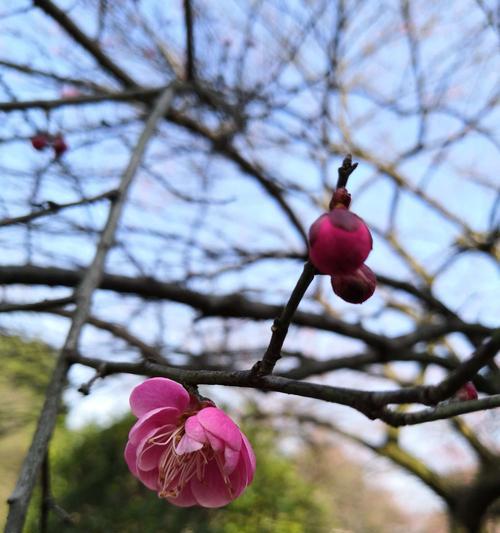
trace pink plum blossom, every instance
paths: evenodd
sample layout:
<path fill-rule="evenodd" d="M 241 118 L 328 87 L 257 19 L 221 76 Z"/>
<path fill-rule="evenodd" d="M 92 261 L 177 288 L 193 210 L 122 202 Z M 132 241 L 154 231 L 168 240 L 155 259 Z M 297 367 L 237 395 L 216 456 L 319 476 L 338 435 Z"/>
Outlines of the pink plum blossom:
<path fill-rule="evenodd" d="M 222 507 L 241 495 L 245 488 L 252 482 L 256 465 L 255 455 L 247 438 L 228 416 L 209 401 L 201 401 L 189 394 L 183 386 L 167 378 L 157 377 L 147 380 L 133 389 L 130 398 L 131 411 L 138 419 L 130 431 L 125 451 L 125 459 L 130 470 L 146 487 L 157 492 L 159 496 L 178 506 L 185 507 L 196 505 L 213 508 Z"/>
<path fill-rule="evenodd" d="M 454 395 L 452 400 L 459 401 L 467 401 L 474 400 L 478 399 L 478 393 L 476 387 L 471 381 L 467 381 Z"/>
<path fill-rule="evenodd" d="M 309 232 L 309 257 L 311 262 L 321 273 L 333 276 L 350 274 L 360 268 L 372 249 L 372 238 L 368 228 L 362 219 L 348 210 L 344 207 L 337 207 L 319 217 L 312 225 Z"/>

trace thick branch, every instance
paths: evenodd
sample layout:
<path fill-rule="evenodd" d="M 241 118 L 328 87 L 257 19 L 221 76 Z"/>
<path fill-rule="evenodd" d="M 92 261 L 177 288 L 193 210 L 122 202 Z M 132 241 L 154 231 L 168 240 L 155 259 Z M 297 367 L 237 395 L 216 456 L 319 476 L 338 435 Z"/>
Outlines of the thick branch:
<path fill-rule="evenodd" d="M 183 287 L 176 283 L 164 283 L 153 278 L 133 278 L 119 275 L 105 274 L 100 282 L 100 288 L 126 294 L 133 294 L 151 300 L 168 300 L 188 305 L 200 311 L 203 316 L 208 316 L 252 318 L 258 320 L 265 320 L 274 319 L 282 310 L 281 306 L 266 304 L 250 300 L 237 293 L 221 296 L 203 294 Z M 83 275 L 82 271 L 63 269 L 52 267 L 48 268 L 26 265 L 21 267 L 17 266 L 6 266 L 0 268 L 0 284 L 39 284 L 49 286 L 76 286 Z M 381 349 L 387 349 L 391 344 L 390 340 L 383 336 L 372 333 L 359 326 L 350 324 L 328 316 L 302 312 L 297 312 L 294 316 L 292 322 L 299 325 L 330 331 L 365 341 L 368 345 Z"/>
<path fill-rule="evenodd" d="M 120 275 L 104 274 L 99 288 L 126 294 L 133 294 L 151 300 L 168 300 L 188 305 L 200 311 L 203 316 L 214 316 L 266 320 L 273 319 L 281 313 L 282 307 L 253 301 L 237 293 L 221 296 L 203 294 L 183 287 L 176 283 L 165 283 L 150 277 L 139 277 L 133 278 Z M 361 326 L 348 323 L 330 316 L 298 311 L 292 319 L 292 323 L 299 325 L 336 333 L 361 340 L 371 347 L 385 352 L 386 357 L 398 350 L 407 348 L 416 342 L 438 338 L 451 332 L 480 333 L 485 336 L 491 335 L 492 330 L 479 324 L 470 324 L 457 320 L 448 320 L 441 325 L 433 325 L 421 326 L 417 332 L 393 339 L 368 331 Z M 0 284 L 27 284 L 51 286 L 75 286 L 81 278 L 83 271 L 51 267 L 42 267 L 30 265 L 18 266 L 14 265 L 0 267 Z"/>
<path fill-rule="evenodd" d="M 163 376 L 188 385 L 220 385 L 249 388 L 267 391 L 272 391 L 321 400 L 347 406 L 357 410 L 371 419 L 378 418 L 391 425 L 397 426 L 415 424 L 449 418 L 457 415 L 500 406 L 500 394 L 479 400 L 451 403 L 413 413 L 395 413 L 381 407 L 389 396 L 396 403 L 398 393 L 404 393 L 404 389 L 400 390 L 375 392 L 323 385 L 314 383 L 292 380 L 273 375 L 257 376 L 251 371 L 186 370 L 146 361 L 137 363 L 123 362 L 109 362 L 75 355 L 71 359 L 72 363 L 77 363 L 97 369 L 103 376 L 119 373 L 153 376 Z"/>

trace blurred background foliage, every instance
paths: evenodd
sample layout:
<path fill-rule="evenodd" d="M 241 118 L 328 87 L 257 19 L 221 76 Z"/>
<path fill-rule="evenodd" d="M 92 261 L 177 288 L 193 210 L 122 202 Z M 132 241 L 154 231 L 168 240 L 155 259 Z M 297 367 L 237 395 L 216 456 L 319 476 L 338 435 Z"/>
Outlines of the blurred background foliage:
<path fill-rule="evenodd" d="M 0 334 L 0 396 L 0 456 L 0 496 L 2 503 L 0 510 L 0 521 L 2 525 L 6 514 L 6 507 L 5 503 L 15 483 L 19 467 L 29 445 L 35 422 L 42 404 L 45 390 L 54 360 L 54 353 L 47 345 L 41 342 L 24 340 L 17 336 Z"/>
<path fill-rule="evenodd" d="M 51 449 L 51 459 L 53 471 L 53 490 L 55 501 L 70 514 L 74 524 L 65 526 L 56 513 L 52 513 L 49 531 L 103 532 L 108 531 L 131 533 L 139 531 L 161 531 L 207 533 L 285 533 L 330 532 L 340 530 L 366 532 L 403 531 L 408 525 L 407 519 L 386 494 L 366 486 L 360 466 L 352 463 L 337 449 L 326 450 L 312 445 L 294 447 L 294 452 L 287 452 L 277 432 L 270 428 L 246 426 L 245 430 L 253 444 L 259 461 L 255 480 L 242 497 L 224 509 L 177 508 L 160 499 L 131 476 L 123 460 L 123 449 L 133 418 L 128 416 L 105 429 L 90 426 L 80 431 L 72 431 L 60 426 Z M 27 532 L 34 533 L 38 531 L 39 494 L 33 506 Z"/>
<path fill-rule="evenodd" d="M 57 511 L 49 514 L 48 532 L 66 531 L 86 533 L 154 531 L 158 530 L 187 533 L 293 533 L 345 531 L 378 532 L 407 530 L 409 519 L 384 491 L 366 484 L 361 466 L 346 458 L 342 451 L 310 440 L 294 439 L 291 446 L 275 429 L 261 421 L 256 426 L 249 406 L 244 427 L 255 448 L 258 464 L 255 481 L 240 499 L 223 509 L 179 508 L 170 505 L 142 486 L 129 472 L 123 459 L 123 450 L 128 432 L 134 421 L 132 416 L 127 416 L 104 428 L 92 424 L 78 431 L 66 428 L 64 407 L 50 451 L 52 476 L 51 485 L 54 502 L 69 515 L 73 524 L 66 524 Z M 15 483 L 16 474 L 28 445 L 53 360 L 53 351 L 46 345 L 36 341 L 25 341 L 15 336 L 1 336 L 0 341 L 0 358 L 3 368 L 0 387 L 3 402 L 0 423 L 0 468 L 2 500 L 6 500 Z M 41 492 L 39 488 L 31 506 L 26 533 L 40 532 L 40 516 Z M 4 504 L 0 511 L 0 521 L 5 521 L 6 509 Z"/>

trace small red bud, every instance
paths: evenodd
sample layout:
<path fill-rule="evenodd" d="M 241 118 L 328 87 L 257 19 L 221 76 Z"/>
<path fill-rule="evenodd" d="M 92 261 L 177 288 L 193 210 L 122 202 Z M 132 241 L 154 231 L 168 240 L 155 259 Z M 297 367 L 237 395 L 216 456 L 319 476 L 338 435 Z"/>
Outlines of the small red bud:
<path fill-rule="evenodd" d="M 372 239 L 369 229 L 361 218 L 344 208 L 337 208 L 320 216 L 312 225 L 309 232 L 309 239 L 310 243 L 309 256 L 312 263 L 321 273 L 335 276 L 339 274 L 343 275 L 352 273 L 360 267 L 368 256 L 372 247 Z"/>
<path fill-rule="evenodd" d="M 56 157 L 61 157 L 68 148 L 68 146 L 64 139 L 62 135 L 57 135 L 54 139 L 52 145 L 54 152 Z"/>
<path fill-rule="evenodd" d="M 476 388 L 472 381 L 466 383 L 454 394 L 453 399 L 460 401 L 465 401 L 474 400 L 478 398 L 478 393 Z"/>
<path fill-rule="evenodd" d="M 353 273 L 345 275 L 338 275 L 331 278 L 332 288 L 336 295 L 349 303 L 358 304 L 362 303 L 372 296 L 376 287 L 376 276 L 370 268 L 363 264 L 360 268 Z"/>
<path fill-rule="evenodd" d="M 332 197 L 331 201 L 329 205 L 329 209 L 331 210 L 335 208 L 349 208 L 351 201 L 351 196 L 346 188 L 341 187 L 335 190 Z"/>
<path fill-rule="evenodd" d="M 47 146 L 49 142 L 49 140 L 46 134 L 44 133 L 38 133 L 31 138 L 31 143 L 34 149 L 38 151 L 40 151 L 44 150 Z"/>

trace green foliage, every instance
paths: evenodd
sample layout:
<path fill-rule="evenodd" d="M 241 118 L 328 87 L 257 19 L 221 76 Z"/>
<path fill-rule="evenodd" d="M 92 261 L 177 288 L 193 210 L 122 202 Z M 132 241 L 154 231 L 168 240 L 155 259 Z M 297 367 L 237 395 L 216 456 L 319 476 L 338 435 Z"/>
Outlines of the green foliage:
<path fill-rule="evenodd" d="M 0 392 L 3 400 L 0 406 L 0 437 L 35 420 L 38 411 L 37 407 L 42 403 L 43 394 L 49 380 L 54 360 L 54 352 L 45 344 L 38 341 L 26 341 L 16 336 L 0 336 L 0 366 L 2 370 L 0 377 Z"/>
<path fill-rule="evenodd" d="M 142 486 L 128 471 L 123 458 L 123 449 L 133 420 L 129 417 L 104 430 L 93 427 L 77 432 L 59 429 L 52 447 L 53 492 L 57 502 L 70 513 L 75 522 L 73 527 L 64 526 L 52 513 L 49 531 L 60 532 L 66 531 L 91 533 L 112 532 L 134 533 L 138 531 L 167 531 L 189 533 L 298 533 L 328 531 L 325 510 L 314 500 L 312 487 L 300 478 L 291 460 L 280 455 L 276 450 L 275 434 L 263 428 L 251 436 L 258 458 L 258 467 L 255 481 L 242 497 L 223 509 L 211 510 L 196 508 L 177 508 L 160 499 L 152 492 Z M 37 532 L 37 518 L 32 511 L 27 532 Z"/>
<path fill-rule="evenodd" d="M 330 521 L 326 509 L 314 498 L 314 487 L 299 476 L 293 459 L 280 454 L 275 433 L 261 424 L 260 428 L 244 428 L 256 451 L 258 465 L 254 482 L 247 490 L 243 496 L 212 519 L 210 531 L 216 533 L 251 533 L 255 532 L 272 533 L 289 533 L 324 532 L 331 531 L 335 524 Z"/>
<path fill-rule="evenodd" d="M 37 341 L 28 341 L 16 336 L 0 335 L 0 396 L 3 400 L 0 404 L 0 480 L 0 530 L 5 519 L 7 510 L 6 499 L 14 487 L 18 471 L 29 444 L 36 419 L 43 401 L 44 391 L 49 380 L 54 362 L 54 351 L 44 343 Z"/>
<path fill-rule="evenodd" d="M 28 390 L 35 395 L 41 395 L 44 391 L 49 379 L 54 359 L 54 351 L 44 343 L 39 341 L 28 341 L 16 336 L 0 336 L 0 364 L 3 370 L 1 379 L 2 385 L 8 383 L 13 386 Z"/>

